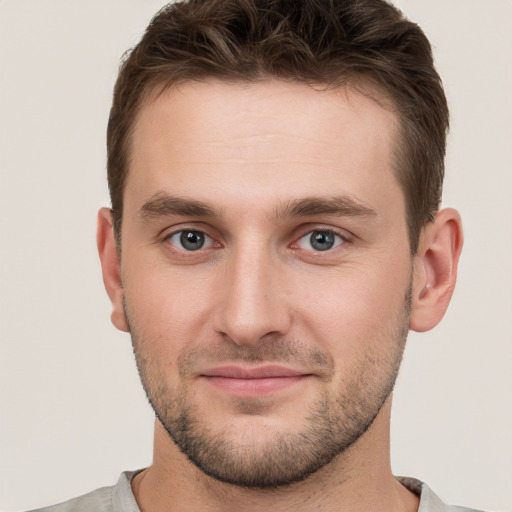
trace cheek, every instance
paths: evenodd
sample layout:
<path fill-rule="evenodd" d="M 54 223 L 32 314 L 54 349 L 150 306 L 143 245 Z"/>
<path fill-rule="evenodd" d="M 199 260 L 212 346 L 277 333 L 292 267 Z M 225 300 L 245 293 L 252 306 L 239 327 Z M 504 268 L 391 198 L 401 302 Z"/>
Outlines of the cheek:
<path fill-rule="evenodd" d="M 166 351 L 173 352 L 180 351 L 194 340 L 204 339 L 207 321 L 209 314 L 207 306 L 212 300 L 206 299 L 210 294 L 212 287 L 208 285 L 208 280 L 204 279 L 197 275 L 191 276 L 188 271 L 175 270 L 171 272 L 169 268 L 156 263 L 144 265 L 140 262 L 134 261 L 131 270 L 127 268 L 123 281 L 126 300 L 129 307 L 130 321 L 132 327 L 142 337 L 151 341 L 152 345 L 161 352 Z"/>
<path fill-rule="evenodd" d="M 301 303 L 297 305 L 296 319 L 303 329 L 334 356 L 337 361 L 349 361 L 366 348 L 367 352 L 376 352 L 394 342 L 398 331 L 406 320 L 406 297 L 409 284 L 409 277 L 402 266 L 400 271 L 385 270 L 374 271 L 367 269 L 353 269 L 333 270 L 328 277 L 314 283 L 303 282 Z M 395 279 L 389 279 L 389 275 L 395 275 Z M 295 291 L 295 296 L 299 296 L 299 292 Z"/>

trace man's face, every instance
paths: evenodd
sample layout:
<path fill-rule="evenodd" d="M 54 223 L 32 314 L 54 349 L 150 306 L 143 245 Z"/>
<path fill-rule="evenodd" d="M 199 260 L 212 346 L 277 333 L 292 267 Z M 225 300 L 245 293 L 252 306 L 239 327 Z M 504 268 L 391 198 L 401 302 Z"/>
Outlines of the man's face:
<path fill-rule="evenodd" d="M 305 478 L 353 445 L 371 425 L 393 388 L 406 338 L 412 272 L 403 195 L 392 171 L 396 117 L 367 97 L 350 90 L 319 91 L 305 85 L 271 81 L 249 85 L 213 82 L 180 85 L 146 104 L 138 117 L 132 141 L 132 160 L 126 186 L 123 219 L 121 268 L 125 307 L 141 378 L 156 414 L 180 449 L 209 476 L 240 485 L 261 487 L 281 485 Z"/>

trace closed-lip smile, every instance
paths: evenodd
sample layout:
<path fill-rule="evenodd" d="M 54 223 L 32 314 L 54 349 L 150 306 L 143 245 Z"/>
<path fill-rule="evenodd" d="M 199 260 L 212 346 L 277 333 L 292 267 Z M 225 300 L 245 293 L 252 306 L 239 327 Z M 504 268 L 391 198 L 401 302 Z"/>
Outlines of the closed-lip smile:
<path fill-rule="evenodd" d="M 200 372 L 200 376 L 217 389 L 232 394 L 245 397 L 266 395 L 271 394 L 292 386 L 311 376 L 311 374 L 290 368 L 278 365 L 268 365 L 256 367 L 249 367 L 234 365 L 227 365 L 207 369 Z"/>

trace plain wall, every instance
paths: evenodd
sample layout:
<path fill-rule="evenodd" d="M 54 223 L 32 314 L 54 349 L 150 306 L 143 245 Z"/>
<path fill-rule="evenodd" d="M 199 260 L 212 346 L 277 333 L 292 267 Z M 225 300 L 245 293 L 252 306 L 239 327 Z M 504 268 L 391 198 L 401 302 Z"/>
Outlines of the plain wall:
<path fill-rule="evenodd" d="M 121 53 L 137 41 L 151 16 L 164 2 L 155 0 L 0 0 L 0 510 L 14 511 L 54 503 L 116 481 L 120 471 L 144 467 L 151 462 L 153 414 L 145 400 L 133 361 L 129 337 L 110 326 L 110 305 L 103 288 L 95 244 L 96 209 L 108 203 L 105 174 L 105 131 L 112 89 Z M 451 107 L 452 117 L 444 204 L 459 208 L 464 220 L 466 240 L 456 292 L 443 324 L 428 334 L 411 335 L 396 393 L 392 426 L 392 456 L 394 472 L 424 479 L 448 502 L 512 512 L 512 29 L 512 0 L 401 0 L 398 4 L 409 17 L 420 24 L 432 41 Z"/>

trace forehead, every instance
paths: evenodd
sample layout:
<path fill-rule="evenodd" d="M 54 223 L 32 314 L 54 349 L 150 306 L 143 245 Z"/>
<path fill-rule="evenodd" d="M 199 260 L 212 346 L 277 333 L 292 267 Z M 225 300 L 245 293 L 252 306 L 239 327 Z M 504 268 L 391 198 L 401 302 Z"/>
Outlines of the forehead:
<path fill-rule="evenodd" d="M 234 202 L 264 205 L 271 199 L 288 200 L 303 196 L 323 196 L 336 192 L 352 195 L 363 200 L 378 200 L 384 190 L 401 195 L 393 170 L 393 150 L 397 124 L 395 114 L 372 99 L 348 87 L 329 89 L 275 80 L 248 84 L 218 81 L 186 83 L 149 98 L 141 109 L 133 131 L 131 162 L 125 193 L 125 206 L 138 196 L 140 201 L 159 192 L 192 196 L 200 200 L 218 200 L 228 205 Z"/>

